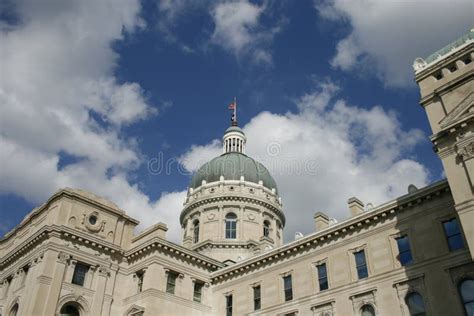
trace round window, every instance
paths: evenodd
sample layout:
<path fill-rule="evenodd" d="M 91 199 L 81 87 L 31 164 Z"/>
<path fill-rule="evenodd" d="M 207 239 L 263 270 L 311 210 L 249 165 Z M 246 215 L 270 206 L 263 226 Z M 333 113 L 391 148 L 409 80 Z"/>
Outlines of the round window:
<path fill-rule="evenodd" d="M 89 218 L 89 222 L 91 225 L 95 225 L 97 221 L 97 216 L 95 215 L 91 215 Z"/>

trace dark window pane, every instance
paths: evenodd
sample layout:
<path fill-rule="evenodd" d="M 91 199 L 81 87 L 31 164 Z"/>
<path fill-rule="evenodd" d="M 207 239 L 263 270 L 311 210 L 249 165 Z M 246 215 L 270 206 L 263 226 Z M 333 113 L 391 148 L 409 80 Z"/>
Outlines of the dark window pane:
<path fill-rule="evenodd" d="M 204 284 L 199 282 L 195 282 L 194 285 L 194 293 L 193 300 L 197 302 L 201 302 L 202 294 L 202 288 Z"/>
<path fill-rule="evenodd" d="M 226 295 L 226 316 L 232 316 L 233 302 L 233 300 L 232 295 L 228 295 L 227 297 Z"/>
<path fill-rule="evenodd" d="M 261 307 L 261 287 L 259 286 L 257 286 L 253 288 L 254 294 L 254 310 L 259 310 Z"/>
<path fill-rule="evenodd" d="M 177 275 L 176 273 L 169 272 L 168 274 L 167 281 L 166 292 L 172 294 L 176 293 L 175 292 L 175 288 Z"/>
<path fill-rule="evenodd" d="M 470 316 L 474 314 L 474 280 L 470 279 L 469 279 L 462 281 L 459 287 L 459 290 L 466 314 Z"/>
<path fill-rule="evenodd" d="M 407 305 L 411 316 L 422 316 L 426 314 L 424 302 L 422 296 L 418 293 L 414 292 L 409 294 L 408 294 L 406 298 L 405 299 Z"/>
<path fill-rule="evenodd" d="M 368 305 L 364 305 L 361 309 L 361 315 L 364 316 L 375 316 L 375 312 L 374 308 L 370 305 L 366 304 Z"/>
<path fill-rule="evenodd" d="M 396 239 L 398 248 L 399 250 L 399 254 L 398 258 L 402 266 L 403 265 L 404 266 L 411 263 L 413 260 L 412 258 L 410 246 L 408 236 L 403 236 Z"/>
<path fill-rule="evenodd" d="M 326 264 L 324 263 L 317 266 L 318 274 L 319 287 L 320 291 L 328 289 L 328 284 L 327 271 Z"/>
<path fill-rule="evenodd" d="M 86 275 L 89 270 L 89 266 L 84 264 L 78 263 L 76 263 L 76 264 L 73 276 L 72 283 L 78 285 L 83 286 L 84 284 Z"/>
<path fill-rule="evenodd" d="M 464 247 L 464 243 L 458 222 L 456 218 L 451 219 L 451 220 L 443 222 L 443 225 L 447 239 L 449 248 L 452 251 L 465 248 Z"/>
<path fill-rule="evenodd" d="M 285 301 L 288 301 L 293 299 L 292 284 L 292 279 L 291 275 L 290 275 L 283 277 L 284 283 L 284 287 Z"/>
<path fill-rule="evenodd" d="M 357 275 L 358 273 L 358 278 L 360 279 L 368 277 L 368 272 L 366 263 L 365 252 L 366 251 L 362 250 L 358 252 L 356 252 L 354 253 L 356 265 Z"/>

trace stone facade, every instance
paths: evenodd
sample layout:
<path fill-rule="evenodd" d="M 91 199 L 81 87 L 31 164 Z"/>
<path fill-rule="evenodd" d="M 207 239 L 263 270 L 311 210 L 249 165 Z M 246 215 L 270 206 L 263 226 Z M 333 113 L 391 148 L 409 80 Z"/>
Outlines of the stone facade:
<path fill-rule="evenodd" d="M 315 232 L 286 244 L 282 240 L 285 219 L 281 202 L 276 189 L 261 181 L 251 182 L 248 177 L 202 182 L 189 190 L 180 218 L 183 231 L 183 247 L 166 240 L 167 225 L 159 222 L 138 234 L 134 233 L 137 222 L 113 203 L 87 192 L 68 188 L 60 190 L 45 203 L 31 212 L 19 225 L 0 240 L 0 315 L 304 315 L 414 315 L 418 312 L 428 315 L 467 315 L 469 310 L 465 293 L 473 288 L 474 278 L 473 151 L 473 59 L 474 43 L 470 35 L 442 54 L 415 62 L 415 75 L 421 91 L 421 101 L 433 129 L 432 141 L 443 163 L 448 178 L 419 189 L 411 185 L 406 195 L 369 209 L 357 197 L 348 200 L 348 220 L 337 223 L 321 212 L 314 215 Z M 224 140 L 224 150 L 244 153 L 246 137 L 235 126 Z M 230 137 L 239 139 L 236 144 Z"/>

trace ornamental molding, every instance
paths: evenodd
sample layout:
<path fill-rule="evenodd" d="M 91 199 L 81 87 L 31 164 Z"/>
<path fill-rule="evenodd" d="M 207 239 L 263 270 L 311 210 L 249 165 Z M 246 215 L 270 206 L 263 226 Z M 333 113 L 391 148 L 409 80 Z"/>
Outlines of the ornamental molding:
<path fill-rule="evenodd" d="M 439 122 L 441 128 L 443 129 L 455 123 L 462 121 L 467 118 L 474 116 L 474 92 L 471 92 L 468 96 L 463 99 L 458 105 Z"/>
<path fill-rule="evenodd" d="M 427 187 L 419 190 L 403 199 L 398 199 L 344 221 L 334 225 L 328 230 L 317 232 L 285 245 L 281 246 L 270 251 L 216 271 L 211 274 L 212 283 L 219 283 L 230 278 L 241 275 L 270 264 L 293 257 L 295 253 L 304 253 L 313 248 L 323 245 L 329 245 L 333 241 L 354 233 L 354 231 L 360 231 L 379 222 L 385 222 L 394 216 L 398 213 L 419 205 L 426 201 L 430 201 L 450 191 L 448 184 L 446 180 L 442 180 Z M 381 227 L 371 231 L 375 232 L 387 229 L 385 227 Z M 349 239 L 348 244 L 354 241 Z M 363 249 L 364 245 L 359 246 Z"/>
<path fill-rule="evenodd" d="M 456 146 L 457 148 L 457 153 L 460 158 L 464 161 L 466 161 L 474 157 L 474 137 L 472 137 L 470 141 L 466 144 L 464 144 L 460 146 Z"/>
<path fill-rule="evenodd" d="M 280 208 L 278 208 L 270 203 L 266 202 L 262 200 L 250 197 L 240 196 L 223 196 L 219 197 L 212 197 L 198 201 L 192 203 L 184 207 L 180 215 L 180 221 L 182 225 L 185 217 L 190 213 L 196 208 L 204 205 L 208 205 L 213 203 L 226 202 L 246 202 L 251 204 L 265 207 L 276 214 L 279 218 L 283 226 L 285 225 L 286 221 L 285 215 Z"/>

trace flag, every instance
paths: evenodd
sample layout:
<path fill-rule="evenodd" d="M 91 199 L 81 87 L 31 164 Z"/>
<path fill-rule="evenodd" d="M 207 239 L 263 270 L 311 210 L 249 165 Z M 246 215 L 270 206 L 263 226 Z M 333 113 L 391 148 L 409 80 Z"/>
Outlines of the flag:
<path fill-rule="evenodd" d="M 229 104 L 228 109 L 230 110 L 234 110 L 236 105 L 235 102 L 231 102 L 233 103 Z"/>

